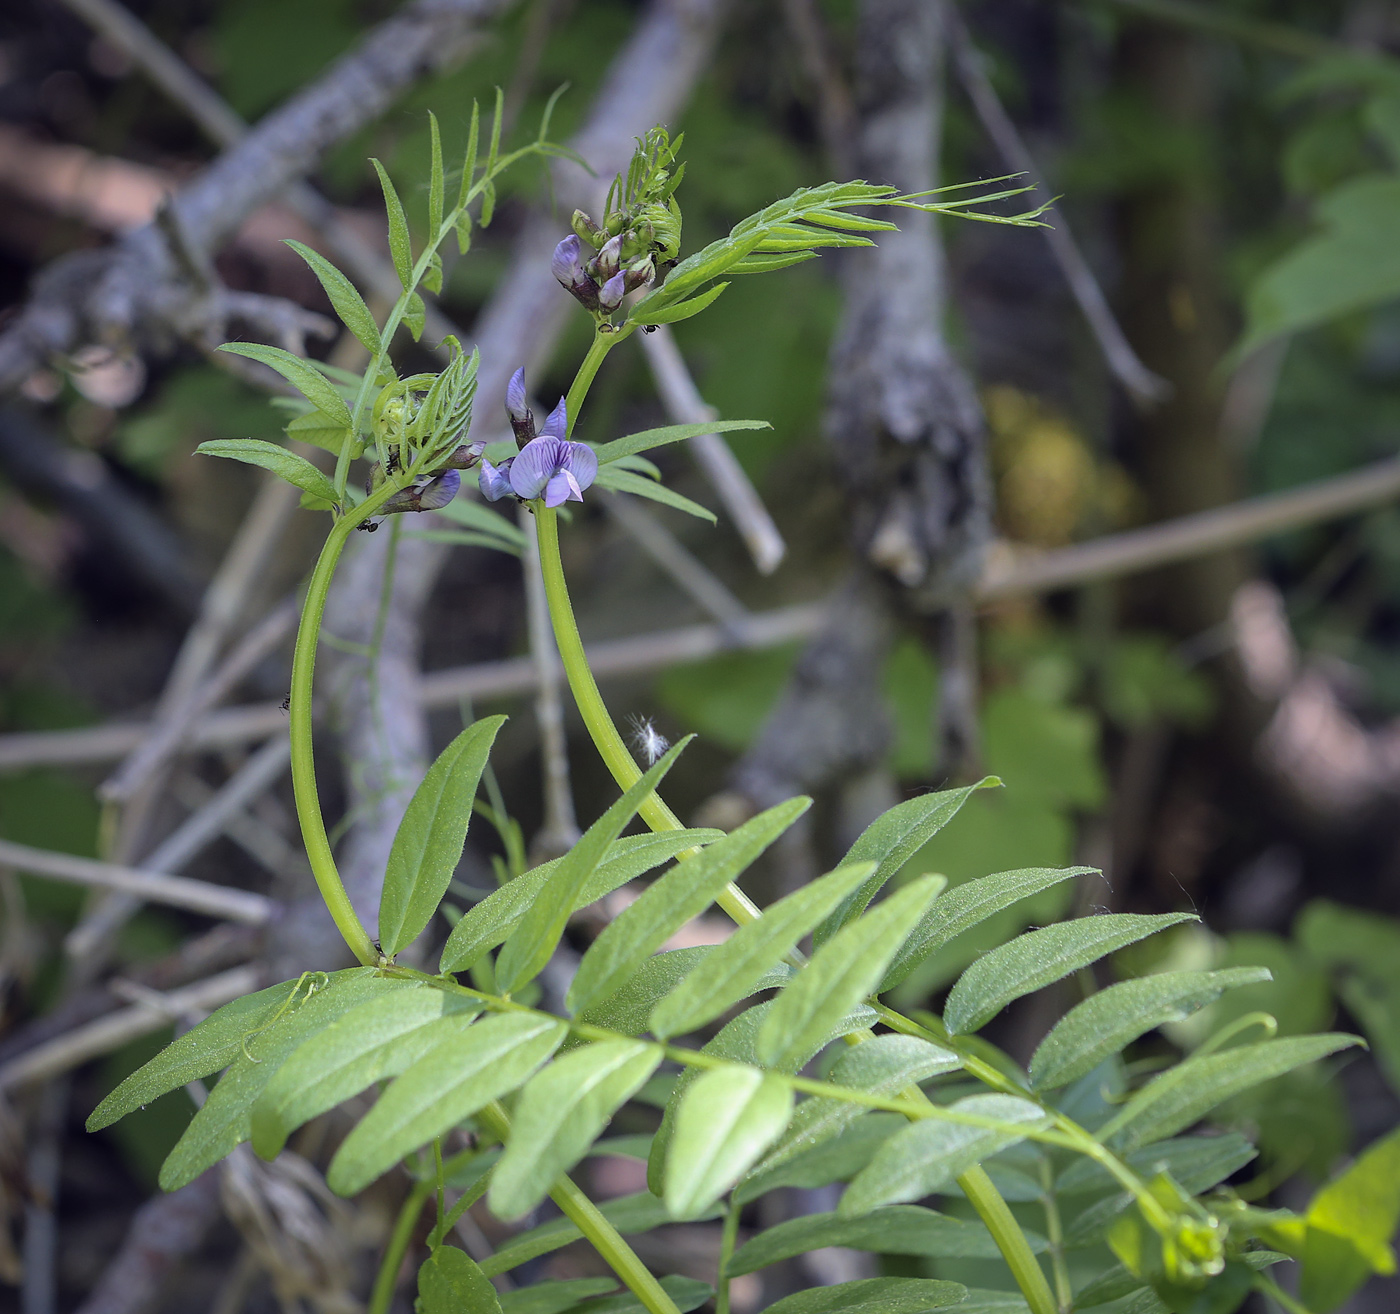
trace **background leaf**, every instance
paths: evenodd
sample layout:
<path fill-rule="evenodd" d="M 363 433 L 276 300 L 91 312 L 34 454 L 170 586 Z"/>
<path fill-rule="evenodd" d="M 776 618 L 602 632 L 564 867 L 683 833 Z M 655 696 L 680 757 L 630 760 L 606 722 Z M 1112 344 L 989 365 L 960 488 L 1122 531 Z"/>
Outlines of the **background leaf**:
<path fill-rule="evenodd" d="M 919 1314 L 926 1310 L 960 1305 L 968 1290 L 958 1283 L 929 1279 L 901 1277 L 881 1277 L 812 1288 L 786 1297 L 769 1306 L 767 1314 L 872 1314 Z"/>
<path fill-rule="evenodd" d="M 379 914 L 379 934 L 382 951 L 391 958 L 414 940 L 432 918 L 446 892 L 462 854 L 477 788 L 497 733 L 507 719 L 502 715 L 479 720 L 456 736 L 434 762 L 409 801 L 388 858 Z"/>
<path fill-rule="evenodd" d="M 501 1306 L 493 1286 L 473 1260 L 461 1250 L 448 1246 L 441 1246 L 420 1267 L 418 1278 L 420 1314 L 501 1314 Z"/>

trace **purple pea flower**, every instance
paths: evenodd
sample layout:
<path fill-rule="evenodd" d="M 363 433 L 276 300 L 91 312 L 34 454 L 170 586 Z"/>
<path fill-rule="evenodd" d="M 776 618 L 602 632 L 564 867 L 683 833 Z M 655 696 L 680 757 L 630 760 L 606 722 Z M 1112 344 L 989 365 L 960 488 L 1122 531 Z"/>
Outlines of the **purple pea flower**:
<path fill-rule="evenodd" d="M 515 494 L 526 501 L 543 497 L 547 507 L 556 507 L 568 500 L 582 501 L 582 492 L 592 484 L 597 472 L 597 459 L 592 449 L 584 444 L 569 441 L 565 436 L 567 429 L 566 402 L 562 399 L 544 423 L 539 437 L 532 439 L 509 464 L 509 483 Z"/>
<path fill-rule="evenodd" d="M 627 290 L 626 283 L 626 274 L 620 270 L 606 281 L 598 293 L 597 298 L 599 306 L 609 314 L 618 308 Z"/>
<path fill-rule="evenodd" d="M 551 268 L 556 279 L 590 311 L 595 311 L 599 308 L 598 297 L 598 286 L 585 270 L 581 257 L 581 243 L 577 235 L 571 235 L 558 242 L 552 258 Z"/>
<path fill-rule="evenodd" d="M 489 501 L 498 501 L 505 497 L 514 495 L 509 475 L 514 458 L 507 459 L 498 468 L 483 456 L 478 473 L 478 482 L 481 493 Z"/>
<path fill-rule="evenodd" d="M 424 483 L 418 483 L 397 491 L 385 503 L 380 510 L 380 514 L 439 510 L 452 501 L 459 491 L 461 480 L 460 472 L 455 469 L 447 469 Z"/>

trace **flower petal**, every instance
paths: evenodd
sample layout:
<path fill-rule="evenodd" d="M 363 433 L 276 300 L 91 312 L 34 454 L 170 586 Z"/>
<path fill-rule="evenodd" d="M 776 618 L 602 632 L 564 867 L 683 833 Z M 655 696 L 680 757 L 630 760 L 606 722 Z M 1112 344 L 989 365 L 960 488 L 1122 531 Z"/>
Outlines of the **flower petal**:
<path fill-rule="evenodd" d="M 566 438 L 568 425 L 567 418 L 566 398 L 561 397 L 558 403 L 545 420 L 540 431 L 542 437 L 550 437 L 562 440 Z"/>
<path fill-rule="evenodd" d="M 568 456 L 565 463 L 565 468 L 570 471 L 576 480 L 580 490 L 586 489 L 594 482 L 598 468 L 597 456 L 593 449 L 586 444 L 570 441 Z"/>
<path fill-rule="evenodd" d="M 571 235 L 558 242 L 552 257 L 551 268 L 557 280 L 566 288 L 570 288 L 584 277 L 580 256 L 581 246 L 579 238 L 575 235 Z"/>
<path fill-rule="evenodd" d="M 598 300 L 601 307 L 606 311 L 610 313 L 619 306 L 626 292 L 625 275 L 620 271 L 607 280 L 603 285 L 598 294 Z"/>
<path fill-rule="evenodd" d="M 552 477 L 556 474 L 567 455 L 560 440 L 552 437 L 541 436 L 529 442 L 513 460 L 510 473 L 510 483 L 516 495 L 528 501 L 539 497 Z"/>
<path fill-rule="evenodd" d="M 544 499 L 547 507 L 557 507 L 567 500 L 582 501 L 582 491 L 574 475 L 568 469 L 562 469 L 549 480 L 545 493 Z"/>
<path fill-rule="evenodd" d="M 444 507 L 455 498 L 460 488 L 461 480 L 460 472 L 455 469 L 448 469 L 430 481 L 420 492 L 418 509 L 426 511 L 438 510 Z"/>
<path fill-rule="evenodd" d="M 523 365 L 512 376 L 507 387 L 505 405 L 509 416 L 514 420 L 524 420 L 528 413 L 525 383 L 525 373 Z"/>
<path fill-rule="evenodd" d="M 513 494 L 513 489 L 509 476 L 513 458 L 506 461 L 499 467 L 494 466 L 491 462 L 483 457 L 479 468 L 478 481 L 480 490 L 487 500 L 496 501 Z"/>

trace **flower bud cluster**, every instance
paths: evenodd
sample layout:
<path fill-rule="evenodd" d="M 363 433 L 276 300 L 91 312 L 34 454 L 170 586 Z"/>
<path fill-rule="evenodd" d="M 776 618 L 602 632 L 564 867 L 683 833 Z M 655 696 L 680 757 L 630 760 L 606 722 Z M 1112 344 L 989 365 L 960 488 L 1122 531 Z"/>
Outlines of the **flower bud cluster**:
<path fill-rule="evenodd" d="M 583 210 L 575 210 L 571 221 L 572 233 L 556 246 L 551 266 L 557 280 L 602 323 L 616 311 L 627 294 L 649 286 L 679 253 L 682 215 L 673 195 L 684 169 L 669 169 L 682 138 L 672 143 L 664 129 L 656 128 L 641 141 L 625 181 L 619 176 L 609 193 L 604 221 L 599 225 Z"/>

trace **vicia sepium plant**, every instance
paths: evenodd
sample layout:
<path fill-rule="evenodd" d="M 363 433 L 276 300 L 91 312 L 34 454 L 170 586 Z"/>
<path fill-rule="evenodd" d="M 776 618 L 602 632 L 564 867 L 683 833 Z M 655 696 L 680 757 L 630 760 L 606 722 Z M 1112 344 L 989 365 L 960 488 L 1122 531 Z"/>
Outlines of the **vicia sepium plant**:
<path fill-rule="evenodd" d="M 1067 1011 L 1023 1069 L 977 1034 L 1010 1004 L 1188 917 L 1107 913 L 1028 931 L 980 957 L 954 983 L 941 1013 L 900 1014 L 881 1000 L 932 953 L 999 912 L 1089 870 L 1032 868 L 991 874 L 947 891 L 943 878 L 907 869 L 911 859 L 989 780 L 904 801 L 873 822 L 832 871 L 761 910 L 739 887 L 746 871 L 809 807 L 807 798 L 787 800 L 728 833 L 684 827 L 659 793 L 685 742 L 640 769 L 603 703 L 578 636 L 560 557 L 556 508 L 598 483 L 698 509 L 662 488 L 641 452 L 706 431 L 757 427 L 752 421 L 666 427 L 590 447 L 569 437 L 603 355 L 633 330 L 699 314 L 736 275 L 771 271 L 893 227 L 868 211 L 897 206 L 992 220 L 973 206 L 1015 194 L 1014 188 L 959 201 L 902 195 L 860 182 L 805 189 L 742 222 L 725 238 L 675 265 L 681 230 L 674 145 L 660 128 L 648 134 L 599 223 L 579 213 L 555 256 L 555 273 L 595 318 L 596 336 L 567 396 L 537 430 L 518 372 L 504 400 L 516 439 L 510 460 L 467 444 L 476 360 L 456 349 L 442 373 L 398 378 L 388 360 L 397 327 L 422 328 L 418 287 L 437 285 L 439 244 L 454 231 L 465 249 L 477 200 L 488 222 L 494 177 L 521 154 L 557 152 L 546 140 L 478 163 L 475 117 L 455 208 L 445 212 L 442 157 L 434 124 L 427 246 L 414 257 L 403 210 L 385 178 L 391 241 L 404 292 L 381 328 L 341 273 L 303 248 L 344 322 L 372 354 L 358 378 L 262 347 L 235 348 L 278 369 L 309 404 L 287 430 L 335 453 L 333 477 L 277 444 L 206 443 L 200 450 L 262 464 L 302 487 L 334 520 L 309 588 L 295 652 L 291 706 L 294 789 L 308 856 L 327 905 L 361 966 L 306 974 L 224 1006 L 123 1082 L 91 1116 L 97 1129 L 179 1085 L 224 1072 L 161 1170 L 166 1190 L 189 1182 L 244 1141 L 271 1158 L 301 1125 L 374 1088 L 379 1094 L 329 1161 L 328 1185 L 351 1195 L 386 1173 L 405 1172 L 411 1184 L 370 1301 L 374 1314 L 386 1312 L 418 1218 L 432 1196 L 437 1212 L 417 1280 L 421 1314 L 529 1314 L 642 1309 L 677 1314 L 708 1302 L 728 1314 L 732 1279 L 822 1246 L 902 1256 L 900 1272 L 792 1294 L 770 1307 L 779 1314 L 1067 1311 L 1105 1307 L 1138 1313 L 1227 1314 L 1258 1289 L 1292 1313 L 1332 1309 L 1371 1271 L 1394 1267 L 1385 1236 L 1358 1205 L 1400 1174 L 1400 1139 L 1383 1142 L 1319 1194 L 1305 1215 L 1259 1209 L 1227 1184 L 1256 1157 L 1244 1135 L 1200 1130 L 1203 1120 L 1241 1091 L 1359 1043 L 1349 1034 L 1277 1037 L 1271 1016 L 1249 1013 L 1167 1068 L 1127 1057 L 1140 1038 L 1268 975 L 1262 968 L 1169 972 L 1109 985 Z M 348 532 L 388 513 L 440 510 L 479 540 L 514 550 L 519 530 L 495 512 L 452 496 L 473 464 L 487 498 L 517 497 L 535 515 L 545 590 L 568 683 L 620 796 L 566 855 L 515 875 L 455 920 L 434 974 L 396 961 L 443 909 L 500 717 L 472 723 L 441 753 L 411 801 L 387 862 L 375 938 L 361 923 L 342 886 L 320 808 L 311 756 L 312 673 L 326 591 Z M 575 913 L 627 882 L 664 868 L 584 951 L 560 1015 L 538 1008 L 534 987 Z M 671 1221 L 721 1218 L 716 1284 L 652 1274 L 622 1237 Z M 583 1236 L 616 1277 L 549 1281 L 499 1294 L 489 1280 Z M 834 1211 L 785 1221 L 740 1241 L 744 1209 L 770 1190 L 845 1184 Z M 448 1241 L 459 1218 L 482 1198 L 500 1219 L 528 1221 L 547 1197 L 562 1211 L 475 1260 Z M 568 1176 L 591 1153 L 643 1158 L 648 1190 L 598 1206 Z M 717 904 L 737 925 L 723 945 L 666 951 L 681 925 Z M 636 1099 L 665 1106 L 649 1135 L 605 1137 L 619 1111 Z M 975 1290 L 937 1275 L 940 1263 L 997 1260 L 998 1290 Z M 1301 1298 L 1284 1293 L 1267 1270 L 1285 1258 L 1303 1259 Z M 370 463 L 363 494 L 348 479 L 358 457 Z M 638 816 L 650 833 L 623 836 Z"/>

